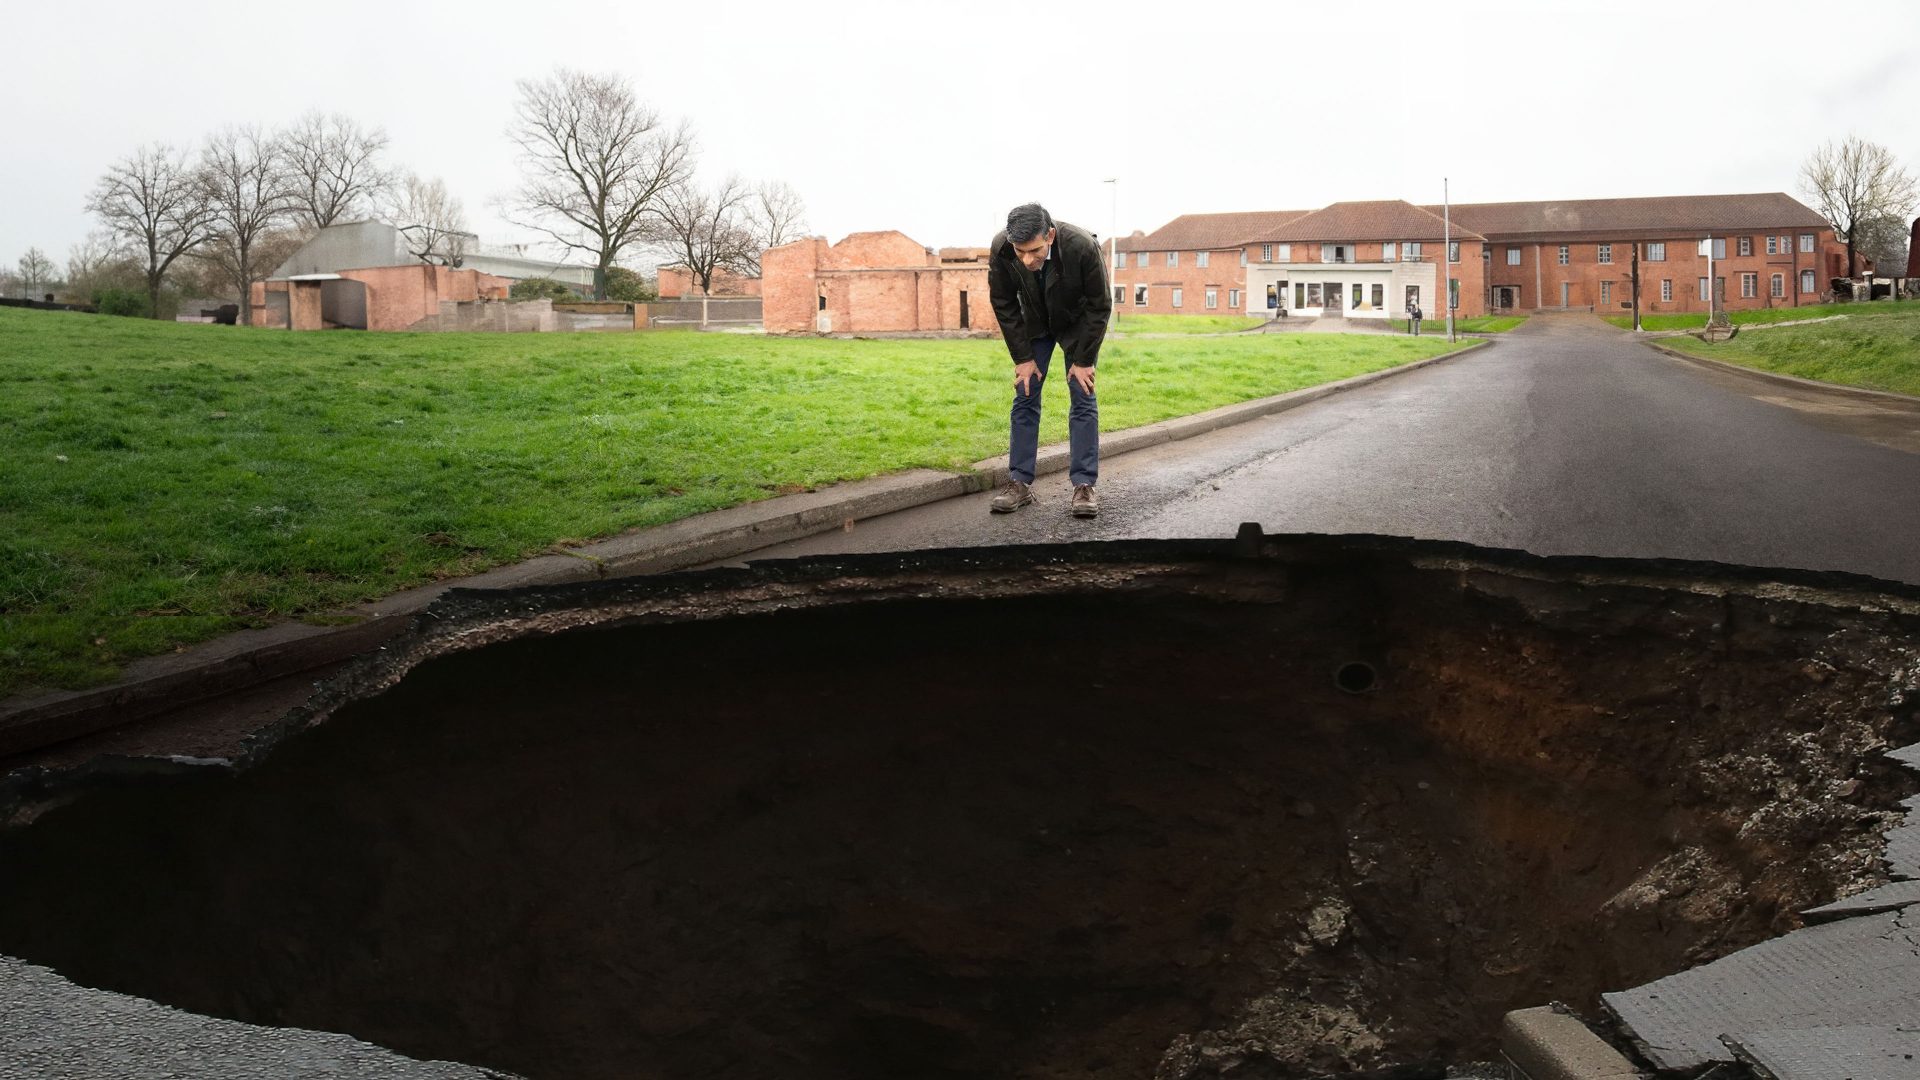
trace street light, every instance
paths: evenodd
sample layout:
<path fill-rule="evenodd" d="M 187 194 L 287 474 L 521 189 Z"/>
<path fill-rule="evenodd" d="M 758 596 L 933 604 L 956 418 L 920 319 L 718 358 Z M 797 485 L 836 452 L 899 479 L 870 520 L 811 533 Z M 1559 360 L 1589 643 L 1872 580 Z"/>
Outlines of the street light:
<path fill-rule="evenodd" d="M 1109 282 L 1114 281 L 1118 260 L 1117 203 L 1117 192 L 1118 178 L 1109 178 L 1103 181 L 1110 186 L 1111 203 L 1110 218 L 1110 232 L 1111 250 L 1108 262 Z"/>

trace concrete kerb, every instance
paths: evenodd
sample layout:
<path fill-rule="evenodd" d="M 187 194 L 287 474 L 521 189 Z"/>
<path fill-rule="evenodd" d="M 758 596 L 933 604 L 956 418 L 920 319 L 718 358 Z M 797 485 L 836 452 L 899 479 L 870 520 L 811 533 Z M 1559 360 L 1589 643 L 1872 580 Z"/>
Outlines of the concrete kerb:
<path fill-rule="evenodd" d="M 1701 356 L 1665 345 L 1655 339 L 1642 342 L 1649 348 L 1681 360 L 1751 378 L 1789 386 L 1895 401 L 1911 405 L 1920 404 L 1920 397 L 1893 392 L 1875 390 L 1803 378 L 1744 366 Z"/>
<path fill-rule="evenodd" d="M 821 533 L 869 518 L 995 488 L 1007 480 L 1008 458 L 1003 455 L 978 462 L 962 473 L 918 469 L 722 509 L 580 547 L 569 548 L 465 578 L 433 583 L 336 613 L 350 624 L 330 626 L 291 623 L 226 635 L 179 653 L 135 660 L 115 682 L 92 690 L 55 692 L 0 702 L 0 756 L 23 752 L 137 721 L 178 706 L 331 664 L 376 647 L 402 631 L 410 619 L 448 589 L 516 587 L 665 572 L 715 562 L 764 547 Z M 1340 381 L 1102 436 L 1102 456 L 1108 457 L 1192 437 L 1293 409 L 1326 397 L 1467 354 L 1493 343 L 1485 339 L 1442 355 Z M 1042 449 L 1035 471 L 1042 476 L 1067 470 L 1069 454 L 1067 443 Z"/>

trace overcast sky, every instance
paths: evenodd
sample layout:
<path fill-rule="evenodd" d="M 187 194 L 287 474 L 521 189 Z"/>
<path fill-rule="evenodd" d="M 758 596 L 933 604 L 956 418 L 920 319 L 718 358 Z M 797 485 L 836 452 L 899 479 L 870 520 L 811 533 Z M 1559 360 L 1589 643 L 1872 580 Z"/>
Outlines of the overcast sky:
<path fill-rule="evenodd" d="M 0 266 L 37 244 L 59 264 L 91 227 L 85 196 L 106 165 L 150 140 L 189 145 L 225 123 L 283 124 L 309 109 L 344 112 L 391 135 L 390 163 L 446 181 L 484 242 L 530 239 L 493 208 L 517 180 L 513 148 L 505 136 L 520 80 L 563 66 L 625 75 L 645 102 L 696 127 L 703 175 L 787 180 L 805 199 L 811 231 L 837 239 L 852 231 L 898 228 L 928 246 L 985 245 L 1011 205 L 1037 198 L 1062 218 L 1108 234 L 1116 177 L 1120 231 L 1151 230 L 1184 212 L 1314 208 L 1342 199 L 1440 200 L 1445 176 L 1457 202 L 1777 191 L 1797 193 L 1798 164 L 1820 141 L 1854 132 L 1889 146 L 1910 170 L 1920 171 L 1920 4 L 1866 3 L 1845 19 L 1803 2 L 1410 3 L 1404 4 L 789 2 L 618 5 L 334 0 L 326 5 L 206 2 L 178 7 L 107 0 L 83 6 L 8 4 L 0 34 L 0 68 L 9 74 L 0 167 Z"/>

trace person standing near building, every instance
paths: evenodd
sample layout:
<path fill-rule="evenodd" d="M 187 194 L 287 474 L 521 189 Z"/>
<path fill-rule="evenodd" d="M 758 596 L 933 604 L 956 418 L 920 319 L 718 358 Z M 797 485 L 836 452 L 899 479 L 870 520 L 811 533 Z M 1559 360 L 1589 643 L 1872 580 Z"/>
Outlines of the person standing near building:
<path fill-rule="evenodd" d="M 1410 300 L 1409 308 L 1407 312 L 1410 332 L 1414 336 L 1420 336 L 1423 314 L 1417 299 Z"/>
<path fill-rule="evenodd" d="M 1068 364 L 1071 514 L 1088 519 L 1098 515 L 1098 413 L 1094 385 L 1097 358 L 1111 317 L 1113 299 L 1103 253 L 1088 232 L 1065 222 L 1055 222 L 1042 206 L 1032 202 L 1012 209 L 1005 229 L 994 237 L 990 250 L 988 276 L 991 302 L 1014 364 L 1014 395 L 1010 418 L 1009 481 L 990 503 L 992 512 L 1009 513 L 1036 501 L 1031 489 L 1037 457 L 1042 391 L 1056 346 L 1063 351 Z"/>

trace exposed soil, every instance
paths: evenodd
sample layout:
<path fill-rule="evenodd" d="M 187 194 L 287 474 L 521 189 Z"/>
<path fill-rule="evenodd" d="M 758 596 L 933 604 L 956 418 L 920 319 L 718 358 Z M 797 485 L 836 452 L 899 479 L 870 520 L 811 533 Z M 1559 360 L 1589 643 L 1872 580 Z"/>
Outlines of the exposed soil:
<path fill-rule="evenodd" d="M 1876 876 L 1879 834 L 1912 784 L 1878 756 L 1912 729 L 1920 603 L 1701 577 L 1650 564 L 1453 557 L 1461 549 L 1305 542 L 1266 560 L 1195 559 L 1114 544 L 1071 565 L 1006 554 L 858 561 L 806 581 L 728 572 L 681 583 L 571 587 L 448 604 L 419 636 L 353 676 L 247 769 L 180 765 L 133 776 L 17 780 L 0 846 L 0 949 L 82 981 L 236 1019 L 347 1032 L 415 1056 L 466 1061 L 540 1077 L 1284 1077 L 1488 1055 L 1504 1011 L 1559 999 L 1575 1006 L 1797 926 L 1796 912 Z"/>

